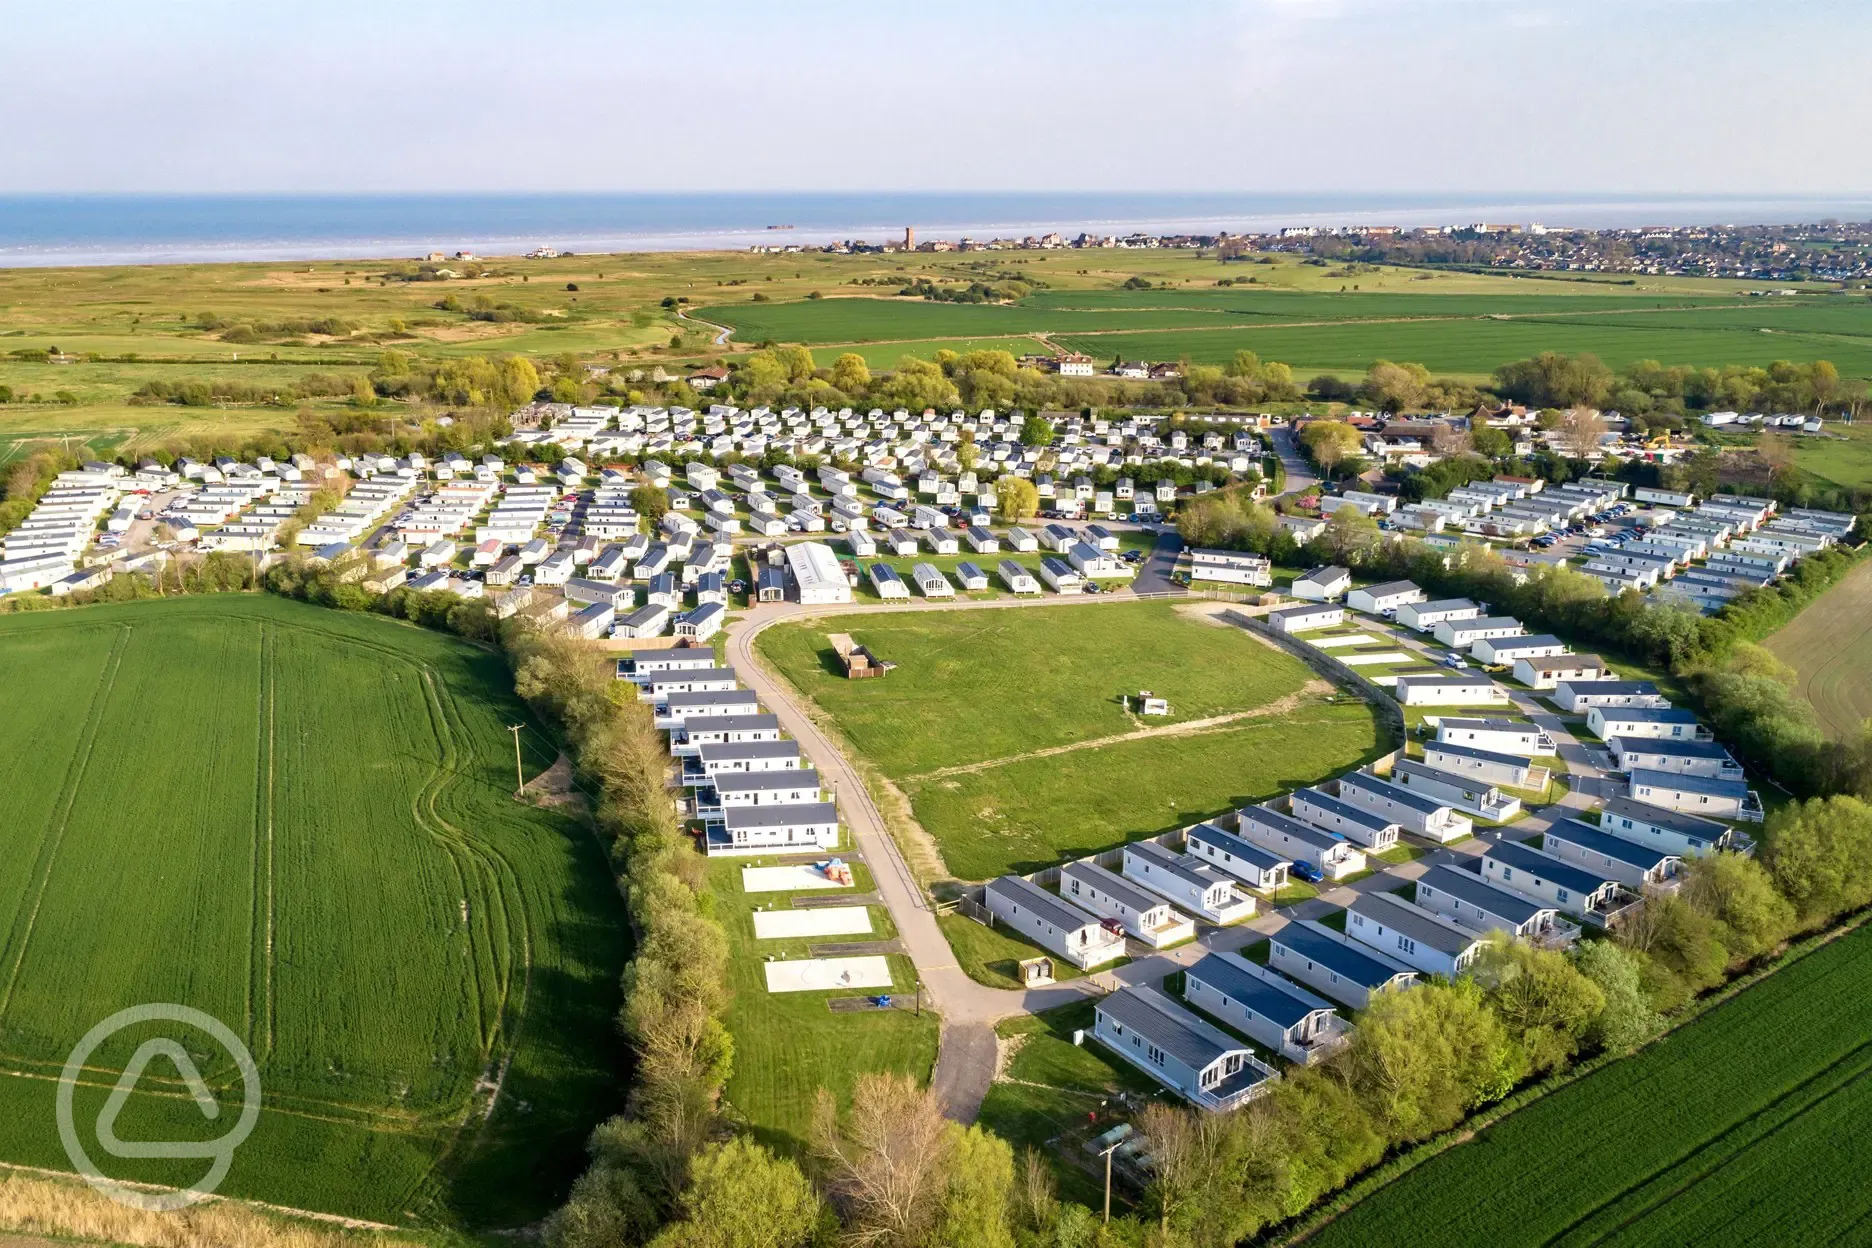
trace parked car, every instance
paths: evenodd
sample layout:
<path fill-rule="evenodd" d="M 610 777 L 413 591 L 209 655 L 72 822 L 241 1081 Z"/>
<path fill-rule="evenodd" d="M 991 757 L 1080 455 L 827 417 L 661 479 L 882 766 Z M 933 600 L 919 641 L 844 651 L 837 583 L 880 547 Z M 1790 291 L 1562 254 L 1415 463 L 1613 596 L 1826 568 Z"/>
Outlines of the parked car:
<path fill-rule="evenodd" d="M 1291 863 L 1290 874 L 1294 875 L 1309 883 L 1318 883 L 1324 880 L 1323 872 L 1317 867 L 1311 863 L 1303 860 L 1296 860 Z"/>

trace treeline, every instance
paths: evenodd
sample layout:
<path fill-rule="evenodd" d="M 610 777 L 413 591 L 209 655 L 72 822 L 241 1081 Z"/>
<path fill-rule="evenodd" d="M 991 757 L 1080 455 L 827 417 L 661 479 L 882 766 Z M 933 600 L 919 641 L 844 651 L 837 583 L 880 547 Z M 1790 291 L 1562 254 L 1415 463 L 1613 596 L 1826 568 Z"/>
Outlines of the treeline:
<path fill-rule="evenodd" d="M 1747 591 L 1711 617 L 1685 606 L 1652 603 L 1634 590 L 1610 596 L 1598 580 L 1567 566 L 1512 567 L 1494 549 L 1472 542 L 1452 551 L 1379 530 L 1371 520 L 1347 508 L 1334 513 L 1321 536 L 1304 546 L 1294 541 L 1267 507 L 1233 496 L 1193 500 L 1179 509 L 1178 529 L 1189 544 L 1254 550 L 1287 565 L 1309 561 L 1343 564 L 1377 579 L 1410 579 L 1435 597 L 1465 597 L 1490 604 L 1491 610 L 1590 647 L 1666 670 L 1688 687 L 1704 720 L 1748 763 L 1800 797 L 1850 793 L 1872 798 L 1872 739 L 1828 740 L 1811 707 L 1795 688 L 1793 672 L 1751 643 L 1765 638 L 1841 579 L 1861 557 L 1860 551 L 1838 547 L 1808 555 L 1774 585 Z"/>
<path fill-rule="evenodd" d="M 0 535 L 10 531 L 24 521 L 40 498 L 49 490 L 54 479 L 60 472 L 77 467 L 79 460 L 63 451 L 46 450 L 36 453 L 10 466 L 0 484 Z"/>
<path fill-rule="evenodd" d="M 336 316 L 309 318 L 291 318 L 275 321 L 263 321 L 228 317 L 214 312 L 203 312 L 194 317 L 194 326 L 201 331 L 218 334 L 221 341 L 237 344 L 314 335 L 343 338 L 357 334 L 362 327 L 358 323 Z"/>
<path fill-rule="evenodd" d="M 224 379 L 149 380 L 128 397 L 130 405 L 166 403 L 205 408 L 220 403 L 231 403 L 281 406 L 306 399 L 342 396 L 354 393 L 355 382 L 345 377 L 327 373 L 308 373 L 288 385 L 243 382 Z"/>
<path fill-rule="evenodd" d="M 1587 406 L 1612 409 L 1637 420 L 1641 427 L 1679 425 L 1686 412 L 1720 410 L 1783 412 L 1819 412 L 1838 409 L 1864 394 L 1864 386 L 1844 383 L 1835 365 L 1825 360 L 1809 362 L 1776 361 L 1765 367 L 1738 365 L 1720 367 L 1666 366 L 1654 360 L 1640 360 L 1616 372 L 1593 355 L 1547 352 L 1494 369 L 1494 388 L 1502 397 L 1537 408 Z"/>

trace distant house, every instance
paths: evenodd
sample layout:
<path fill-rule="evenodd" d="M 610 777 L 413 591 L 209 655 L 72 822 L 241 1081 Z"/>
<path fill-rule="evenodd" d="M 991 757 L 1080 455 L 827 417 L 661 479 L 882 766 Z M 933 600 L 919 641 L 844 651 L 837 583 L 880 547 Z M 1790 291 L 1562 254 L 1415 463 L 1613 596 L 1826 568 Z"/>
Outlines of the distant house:
<path fill-rule="evenodd" d="M 1245 1047 L 1151 987 L 1127 987 L 1096 1001 L 1094 1036 L 1100 1043 L 1202 1109 L 1218 1112 L 1237 1108 L 1268 1089 L 1279 1076 Z"/>
<path fill-rule="evenodd" d="M 701 393 L 707 393 L 729 379 L 729 369 L 721 366 L 712 366 L 690 373 L 685 379 L 690 388 Z"/>

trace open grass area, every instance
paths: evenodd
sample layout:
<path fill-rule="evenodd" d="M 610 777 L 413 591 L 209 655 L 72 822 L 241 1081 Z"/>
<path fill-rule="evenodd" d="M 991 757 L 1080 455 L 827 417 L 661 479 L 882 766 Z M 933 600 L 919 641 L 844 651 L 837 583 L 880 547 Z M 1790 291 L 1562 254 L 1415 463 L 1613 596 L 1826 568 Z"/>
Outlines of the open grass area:
<path fill-rule="evenodd" d="M 894 778 L 955 766 L 1253 708 L 1300 690 L 1310 674 L 1303 664 L 1236 631 L 1189 620 L 1169 604 L 1152 602 L 847 617 L 778 625 L 763 632 L 758 643 L 763 656 L 834 718 L 850 743 Z M 898 667 L 884 679 L 852 682 L 835 673 L 828 633 L 847 632 Z M 1147 688 L 1169 700 L 1173 715 L 1140 721 L 1125 713 L 1119 700 Z"/>
<path fill-rule="evenodd" d="M 1857 1242 L 1872 1213 L 1872 1191 L 1862 1178 L 1872 1145 L 1859 1125 L 1872 1107 L 1872 932 L 1862 929 L 1815 950 L 1632 1058 L 1615 1062 L 1533 1103 L 1361 1200 L 1307 1242 L 1327 1248 L 1378 1243 L 1434 1245 L 1667 1244 L 1819 1244 Z"/>
<path fill-rule="evenodd" d="M 582 1166 L 584 1134 L 615 1102 L 625 1061 L 614 1027 L 626 921 L 601 848 L 581 821 L 512 801 L 513 745 L 504 725 L 527 722 L 499 655 L 438 634 L 268 597 L 226 596 L 0 619 L 0 669 L 8 672 L 6 713 L 0 715 L 0 785 L 10 808 L 0 832 L 0 1071 L 0 1160 L 61 1169 L 69 1165 L 50 1127 L 56 1075 L 80 1035 L 115 1010 L 150 1001 L 186 1002 L 219 1018 L 255 1053 L 265 1093 L 259 1123 L 221 1188 L 233 1196 L 396 1223 L 507 1226 L 539 1218 Z M 148 1075 L 126 1106 L 126 1138 L 199 1139 L 204 1119 L 188 1101 L 151 1093 Z M 139 1037 L 126 1032 L 101 1047 L 78 1094 L 79 1122 L 91 1122 Z M 111 1173 L 156 1182 L 194 1181 L 200 1162 L 119 1162 Z M 227 1057 L 205 1041 L 206 1077 L 221 1092 L 240 1081 Z M 557 753 L 541 734 L 522 733 L 534 773 Z M 500 1076 L 500 1096 L 488 1113 L 486 1081 Z"/>
<path fill-rule="evenodd" d="M 1826 436 L 1802 436 L 1794 444 L 1796 466 L 1810 476 L 1831 484 L 1851 488 L 1872 488 L 1872 425 L 1829 423 Z"/>
<path fill-rule="evenodd" d="M 1872 713 L 1872 562 L 1861 564 L 1765 642 L 1768 649 L 1798 672 L 1799 688 L 1832 737 L 1855 737 Z"/>
<path fill-rule="evenodd" d="M 1008 871 L 1025 872 L 1110 848 L 1137 837 L 1170 831 L 1345 771 L 1383 750 L 1373 716 L 1364 704 L 1350 701 L 1334 705 L 1311 704 L 1292 713 L 1191 735 L 1151 737 L 1087 750 L 1005 764 L 980 771 L 902 782 L 922 825 L 938 840 L 949 868 L 962 878 L 981 879 Z"/>
<path fill-rule="evenodd" d="M 1018 1149 L 1033 1147 L 1052 1162 L 1062 1197 L 1099 1208 L 1103 1197 L 1102 1185 L 1082 1165 L 1081 1142 L 1129 1116 L 1115 1101 L 1121 1094 L 1143 1101 L 1163 1094 L 1158 1084 L 1093 1041 L 1076 1046 L 1071 1042 L 1075 1030 L 1091 1031 L 1094 1020 L 1090 1001 L 1003 1021 L 996 1029 L 1003 1043 L 1017 1046 L 1005 1072 L 990 1088 L 977 1121 Z M 1114 1205 L 1122 1205 L 1126 1193 L 1114 1189 Z"/>
<path fill-rule="evenodd" d="M 1167 603 L 1120 604 L 850 617 L 777 626 L 760 635 L 762 655 L 829 715 L 850 745 L 909 796 L 918 823 L 935 839 L 950 873 L 965 880 L 1032 869 L 1193 822 L 1340 771 L 1381 750 L 1374 720 L 1363 703 L 1324 700 L 1305 665 L 1241 632 L 1187 617 Z M 846 630 L 898 668 L 883 680 L 852 682 L 837 674 L 827 633 Z M 1145 688 L 1170 700 L 1172 716 L 1143 719 L 1127 714 L 1120 700 Z"/>
<path fill-rule="evenodd" d="M 710 863 L 709 876 L 716 916 L 728 932 L 732 999 L 726 1024 L 736 1040 L 733 1069 L 725 1094 L 728 1104 L 766 1145 L 797 1154 L 807 1145 L 816 1089 L 827 1086 L 846 1103 L 858 1074 L 875 1071 L 904 1072 L 926 1083 L 934 1064 L 939 1023 L 933 1010 L 918 1016 L 907 1009 L 834 1015 L 826 1002 L 836 996 L 871 996 L 883 990 L 770 994 L 766 988 L 764 965 L 769 957 L 805 958 L 813 945 L 886 938 L 894 934 L 884 907 L 870 907 L 876 936 L 755 940 L 751 915 L 757 905 L 786 907 L 792 894 L 745 894 L 741 887 L 741 868 L 761 860 L 733 859 Z M 907 956 L 892 954 L 893 994 L 914 993 L 915 973 Z M 860 874 L 854 886 L 865 889 L 871 884 L 862 864 L 855 864 Z"/>

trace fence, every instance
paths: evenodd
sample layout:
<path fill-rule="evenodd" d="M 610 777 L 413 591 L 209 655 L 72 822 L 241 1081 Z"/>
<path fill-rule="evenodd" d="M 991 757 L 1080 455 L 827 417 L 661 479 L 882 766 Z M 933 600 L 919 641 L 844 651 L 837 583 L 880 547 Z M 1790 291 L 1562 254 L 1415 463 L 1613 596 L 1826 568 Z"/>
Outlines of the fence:
<path fill-rule="evenodd" d="M 1230 610 L 1220 613 L 1222 618 L 1272 642 L 1292 654 L 1323 677 L 1352 691 L 1375 708 L 1400 747 L 1408 740 L 1405 717 L 1401 706 L 1389 692 L 1318 648 L 1269 626 L 1264 620 L 1238 611 Z"/>

